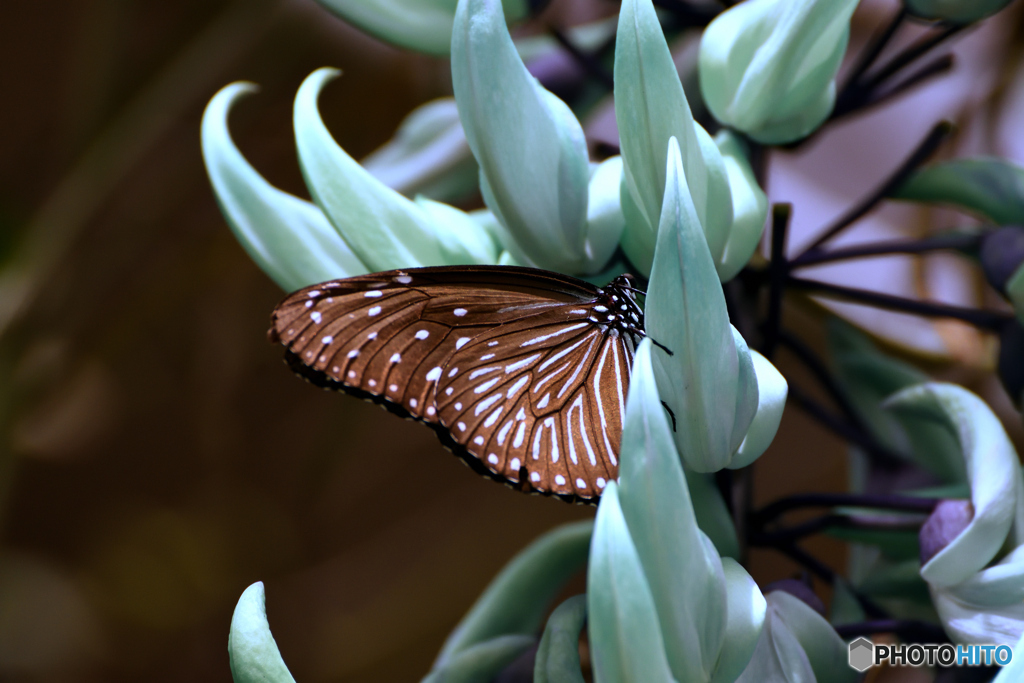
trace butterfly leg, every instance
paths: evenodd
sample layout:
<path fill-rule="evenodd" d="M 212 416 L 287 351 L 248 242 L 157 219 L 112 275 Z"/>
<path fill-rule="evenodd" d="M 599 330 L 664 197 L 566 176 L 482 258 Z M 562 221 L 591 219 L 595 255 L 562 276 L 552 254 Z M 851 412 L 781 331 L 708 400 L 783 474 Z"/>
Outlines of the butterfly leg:
<path fill-rule="evenodd" d="M 672 423 L 672 429 L 674 433 L 676 430 L 676 419 L 673 411 L 669 407 L 665 401 L 661 401 L 661 403 L 670 416 Z"/>

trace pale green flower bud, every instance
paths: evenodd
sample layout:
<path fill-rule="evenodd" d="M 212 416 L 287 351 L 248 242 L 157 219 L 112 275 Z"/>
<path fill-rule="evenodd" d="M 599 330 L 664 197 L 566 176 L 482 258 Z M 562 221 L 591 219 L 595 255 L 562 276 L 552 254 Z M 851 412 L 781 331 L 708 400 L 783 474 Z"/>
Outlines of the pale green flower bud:
<path fill-rule="evenodd" d="M 1011 0 L 903 0 L 908 11 L 917 16 L 930 20 L 940 20 L 958 24 L 968 24 L 1000 11 L 1008 5 Z"/>
<path fill-rule="evenodd" d="M 228 645 L 229 661 L 233 679 L 237 683 L 296 683 L 283 660 L 269 627 L 265 609 L 265 596 L 263 582 L 256 582 L 248 587 L 242 594 L 235 609 L 230 626 Z"/>
<path fill-rule="evenodd" d="M 764 144 L 782 144 L 805 137 L 822 123 L 832 111 L 835 98 L 835 77 L 847 45 L 850 18 L 858 0 L 747 0 L 719 15 L 706 29 L 702 38 L 699 64 L 701 88 L 707 106 L 718 120 Z"/>
<path fill-rule="evenodd" d="M 501 240 L 517 263 L 568 273 L 585 274 L 601 271 L 614 249 L 622 226 L 614 221 L 588 222 L 590 167 L 583 129 L 567 105 L 542 87 L 526 69 L 510 37 L 498 0 L 459 0 L 452 43 L 452 75 L 454 92 L 466 138 L 480 167 L 480 185 L 484 200 L 506 232 Z M 602 173 L 597 181 L 606 186 Z"/>
<path fill-rule="evenodd" d="M 420 52 L 446 57 L 450 51 L 453 21 L 458 0 L 318 0 L 324 7 L 368 33 L 388 43 Z M 531 4 L 528 0 L 504 0 L 503 5 L 507 21 L 521 20 L 528 15 Z"/>

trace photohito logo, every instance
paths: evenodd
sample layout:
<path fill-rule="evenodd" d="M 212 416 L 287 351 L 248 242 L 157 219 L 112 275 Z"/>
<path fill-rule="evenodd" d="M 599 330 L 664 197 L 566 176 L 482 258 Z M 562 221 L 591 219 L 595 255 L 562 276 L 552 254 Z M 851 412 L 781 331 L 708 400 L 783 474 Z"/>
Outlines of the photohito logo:
<path fill-rule="evenodd" d="M 965 645 L 939 644 L 904 644 L 876 645 L 866 638 L 860 637 L 849 644 L 848 661 L 850 666 L 861 673 L 871 667 L 886 663 L 895 666 L 907 665 L 916 667 L 924 665 L 948 667 L 953 666 L 1006 666 L 1012 661 L 1013 651 L 1008 645 L 982 644 Z"/>

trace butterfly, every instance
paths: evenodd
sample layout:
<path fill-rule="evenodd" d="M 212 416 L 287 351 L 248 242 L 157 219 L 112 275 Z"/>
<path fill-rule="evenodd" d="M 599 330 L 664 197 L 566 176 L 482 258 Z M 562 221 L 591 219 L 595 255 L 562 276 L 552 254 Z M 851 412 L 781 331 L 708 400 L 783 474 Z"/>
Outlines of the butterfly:
<path fill-rule="evenodd" d="M 616 479 L 626 398 L 635 348 L 644 335 L 644 320 L 631 275 L 621 275 L 602 288 L 566 275 L 529 268 L 502 266 L 450 266 L 387 271 L 321 283 L 294 292 L 274 309 L 268 338 L 286 346 L 286 360 L 293 370 L 317 385 L 378 402 L 390 411 L 433 426 L 444 444 L 479 473 L 527 492 L 553 495 L 569 501 L 596 502 L 608 482 Z"/>

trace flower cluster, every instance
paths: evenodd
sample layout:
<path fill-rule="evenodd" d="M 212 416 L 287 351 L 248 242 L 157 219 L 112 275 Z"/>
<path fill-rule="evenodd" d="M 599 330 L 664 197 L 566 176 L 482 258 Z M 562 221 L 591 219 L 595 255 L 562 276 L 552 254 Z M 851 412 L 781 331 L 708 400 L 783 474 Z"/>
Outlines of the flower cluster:
<path fill-rule="evenodd" d="M 872 456 L 928 471 L 943 487 L 915 494 L 937 500 L 927 508 L 901 500 L 873 508 L 857 498 L 833 507 L 854 547 L 849 581 L 836 579 L 832 624 L 800 590 L 761 590 L 739 562 L 751 537 L 781 538 L 764 515 L 749 538 L 739 533 L 714 476 L 751 465 L 773 442 L 789 392 L 787 381 L 768 358 L 778 335 L 778 313 L 786 272 L 783 225 L 777 225 L 771 267 L 750 269 L 769 214 L 755 159 L 768 145 L 795 144 L 818 130 L 838 108 L 836 76 L 847 45 L 856 0 L 747 0 L 715 16 L 704 32 L 697 61 L 701 98 L 717 131 L 696 121 L 652 0 L 623 0 L 614 29 L 613 96 L 621 153 L 592 163 L 578 115 L 532 75 L 506 25 L 530 13 L 529 3 L 492 0 L 408 0 L 404 3 L 322 0 L 332 10 L 380 38 L 429 53 L 451 55 L 454 98 L 429 103 L 408 116 L 393 141 L 360 165 L 334 141 L 319 115 L 316 99 L 337 71 L 320 68 L 300 85 L 293 108 L 298 157 L 312 203 L 272 188 L 234 148 L 226 124 L 229 109 L 252 85 L 230 84 L 210 101 L 202 125 L 203 152 L 220 207 L 242 245 L 270 277 L 288 291 L 321 281 L 398 268 L 464 264 L 521 264 L 603 281 L 627 266 L 647 280 L 646 339 L 637 349 L 626 408 L 618 478 L 603 495 L 595 522 L 557 529 L 528 547 L 499 575 L 447 641 L 426 680 L 489 681 L 509 663 L 536 645 L 534 681 L 582 681 L 577 641 L 585 624 L 597 682 L 856 680 L 836 625 L 885 614 L 934 617 L 953 642 L 1016 644 L 1024 632 L 1024 481 L 1015 451 L 997 419 L 983 401 L 959 386 L 932 382 L 918 369 L 883 355 L 859 333 L 836 321 L 830 325 L 832 372 L 856 434 L 851 496 L 867 494 Z M 889 189 L 898 200 L 955 204 L 1007 227 L 987 232 L 975 244 L 989 282 L 1011 301 L 1019 319 L 996 317 L 1006 356 L 1001 376 L 1016 401 L 1024 401 L 1024 377 L 1013 354 L 1024 346 L 1024 228 L 1024 171 L 994 158 L 935 163 Z M 268 632 L 260 583 L 243 593 L 232 626 L 229 647 L 235 681 L 292 680 Z M 723 285 L 746 273 L 745 284 L 771 282 L 763 355 L 734 326 Z M 1007 4 L 908 0 L 910 14 L 955 24 L 971 23 Z M 587 595 L 568 599 L 544 618 L 568 577 L 587 564 Z M 478 189 L 487 208 L 467 212 L 446 202 Z"/>

